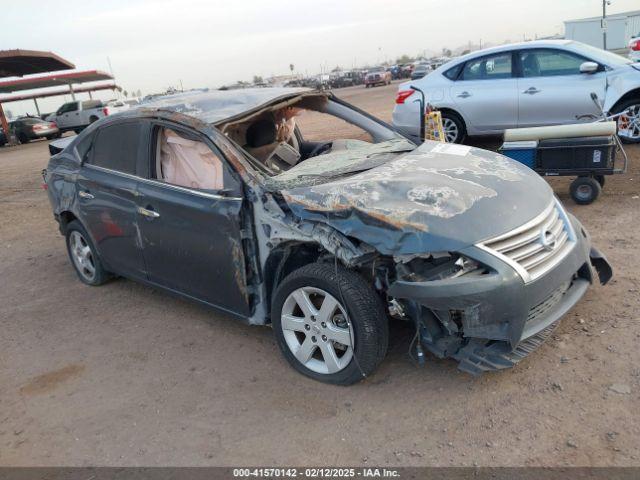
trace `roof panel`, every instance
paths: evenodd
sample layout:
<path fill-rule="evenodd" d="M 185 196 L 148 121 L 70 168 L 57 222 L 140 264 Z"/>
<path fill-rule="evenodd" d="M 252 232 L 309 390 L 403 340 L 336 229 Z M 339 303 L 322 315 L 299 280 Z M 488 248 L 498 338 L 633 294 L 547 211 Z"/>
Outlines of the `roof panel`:
<path fill-rule="evenodd" d="M 45 76 L 25 78 L 4 81 L 0 82 L 0 93 L 10 93 L 19 91 L 58 86 L 65 86 L 71 84 L 77 84 L 105 80 L 114 80 L 110 74 L 96 70 L 87 71 L 64 73 L 53 74 Z"/>
<path fill-rule="evenodd" d="M 325 93 L 305 88 L 246 88 L 248 89 L 227 90 L 195 91 L 163 96 L 142 104 L 138 107 L 146 108 L 170 110 L 191 116 L 207 123 L 216 124 L 233 118 L 239 115 L 261 108 L 274 102 L 305 95 L 327 95 Z"/>
<path fill-rule="evenodd" d="M 62 90 L 58 89 L 53 91 L 29 93 L 29 94 L 16 95 L 5 97 L 0 97 L 0 103 L 5 103 L 9 102 L 45 98 L 55 96 L 69 95 L 69 90 L 67 89 Z M 119 88 L 116 84 L 101 84 L 84 87 L 73 88 L 75 93 L 81 93 L 105 90 L 113 90 Z"/>
<path fill-rule="evenodd" d="M 76 67 L 74 64 L 66 60 L 51 52 L 24 50 L 10 50 L 0 51 L 0 78 L 33 74 L 72 69 Z"/>

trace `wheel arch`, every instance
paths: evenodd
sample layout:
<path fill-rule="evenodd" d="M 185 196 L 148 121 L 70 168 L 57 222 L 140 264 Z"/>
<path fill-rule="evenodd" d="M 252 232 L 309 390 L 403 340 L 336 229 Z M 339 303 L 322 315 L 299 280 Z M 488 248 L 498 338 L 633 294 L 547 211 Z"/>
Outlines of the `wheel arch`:
<path fill-rule="evenodd" d="M 270 322 L 270 315 L 271 305 L 275 291 L 284 278 L 292 272 L 308 264 L 316 262 L 321 256 L 328 253 L 320 244 L 313 242 L 304 242 L 292 241 L 277 245 L 270 253 L 263 267 L 265 291 L 268 308 L 268 322 Z"/>
<path fill-rule="evenodd" d="M 72 211 L 68 210 L 64 210 L 58 214 L 60 231 L 64 236 L 66 233 L 66 229 L 69 223 L 75 220 L 81 223 L 79 219 Z"/>
<path fill-rule="evenodd" d="M 462 121 L 466 130 L 468 130 L 468 123 L 464 116 L 457 110 L 455 108 L 447 107 L 436 108 L 442 113 L 450 113 L 455 115 L 459 117 Z"/>
<path fill-rule="evenodd" d="M 625 102 L 632 99 L 638 99 L 640 102 L 640 86 L 627 92 L 618 99 L 613 105 L 610 109 L 611 112 L 615 112 L 618 107 Z"/>

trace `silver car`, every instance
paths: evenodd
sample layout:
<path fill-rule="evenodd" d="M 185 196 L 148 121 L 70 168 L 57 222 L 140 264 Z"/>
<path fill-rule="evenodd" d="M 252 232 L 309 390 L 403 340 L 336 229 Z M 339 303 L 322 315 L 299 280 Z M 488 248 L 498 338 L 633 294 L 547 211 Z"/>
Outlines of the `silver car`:
<path fill-rule="evenodd" d="M 422 79 L 407 82 L 400 85 L 393 114 L 393 125 L 400 131 L 415 140 L 419 140 L 419 94 L 410 89 L 412 85 L 424 91 L 427 102 L 442 111 L 445 134 L 449 142 L 461 143 L 468 136 L 501 134 L 507 128 L 538 126 L 574 123 L 589 116 L 599 115 L 590 95 L 594 91 L 604 102 L 604 110 L 613 113 L 628 110 L 628 117 L 620 120 L 619 133 L 623 140 L 636 143 L 640 141 L 640 65 L 618 55 L 574 41 L 551 41 L 536 41 L 500 46 L 471 53 L 449 62 Z"/>

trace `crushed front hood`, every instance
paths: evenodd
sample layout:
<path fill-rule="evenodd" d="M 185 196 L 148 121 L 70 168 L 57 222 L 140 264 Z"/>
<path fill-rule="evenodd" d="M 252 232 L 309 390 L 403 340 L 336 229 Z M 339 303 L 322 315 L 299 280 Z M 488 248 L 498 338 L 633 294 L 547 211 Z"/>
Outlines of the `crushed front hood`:
<path fill-rule="evenodd" d="M 481 241 L 512 230 L 538 215 L 552 200 L 552 191 L 546 182 L 530 169 L 501 155 L 485 150 L 458 145 L 427 142 L 411 152 L 370 170 L 323 184 L 289 189 L 281 192 L 294 214 L 302 219 L 326 223 L 342 233 L 370 244 L 384 254 L 405 254 L 459 250 Z"/>

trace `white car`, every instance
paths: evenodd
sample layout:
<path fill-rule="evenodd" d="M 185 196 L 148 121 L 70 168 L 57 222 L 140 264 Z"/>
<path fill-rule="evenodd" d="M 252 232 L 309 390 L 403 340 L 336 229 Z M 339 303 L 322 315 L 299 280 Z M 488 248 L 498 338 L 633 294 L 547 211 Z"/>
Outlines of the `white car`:
<path fill-rule="evenodd" d="M 46 117 L 45 120 L 56 123 L 61 132 L 72 130 L 78 133 L 90 124 L 114 112 L 110 111 L 109 107 L 105 105 L 99 100 L 89 100 L 85 101 L 74 101 L 63 104 L 56 112 Z"/>
<path fill-rule="evenodd" d="M 424 91 L 427 102 L 442 112 L 445 134 L 449 142 L 462 143 L 468 135 L 499 135 L 506 129 L 512 128 L 577 123 L 587 116 L 598 115 L 598 110 L 591 97 L 593 91 L 603 103 L 604 110 L 613 113 L 627 110 L 630 121 L 620 125 L 619 134 L 623 140 L 636 143 L 640 141 L 640 65 L 618 55 L 574 41 L 535 41 L 490 48 L 465 55 L 443 65 L 422 79 L 406 82 L 400 85 L 393 114 L 393 126 L 415 141 L 419 141 L 419 94 L 409 87 L 414 86 Z"/>

